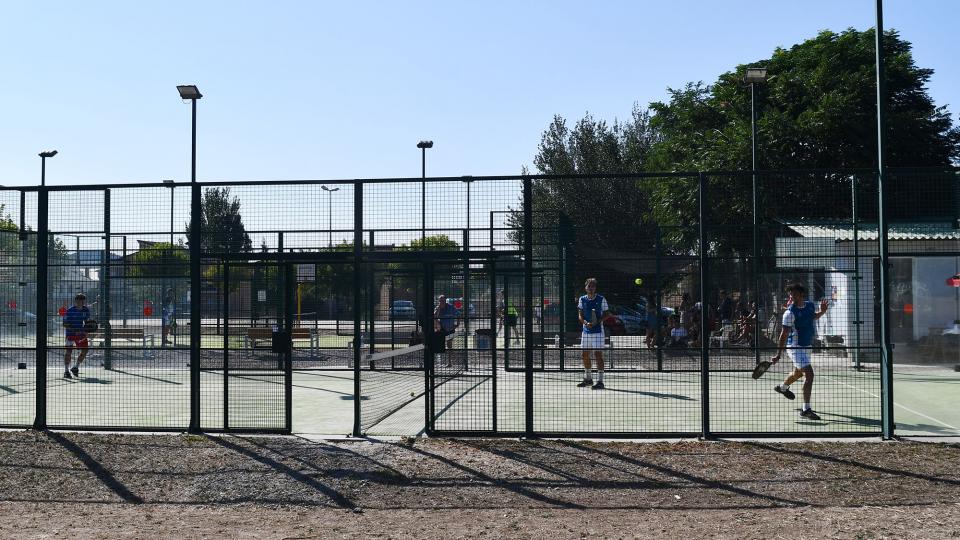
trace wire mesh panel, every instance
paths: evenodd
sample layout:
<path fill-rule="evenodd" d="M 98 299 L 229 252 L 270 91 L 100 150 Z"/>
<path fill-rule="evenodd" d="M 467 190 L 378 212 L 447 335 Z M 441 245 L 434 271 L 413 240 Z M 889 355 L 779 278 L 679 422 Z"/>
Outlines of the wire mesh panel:
<path fill-rule="evenodd" d="M 960 178 L 955 169 L 887 171 L 887 231 L 879 231 L 878 178 L 872 171 L 802 171 L 685 175 L 680 173 L 338 181 L 238 182 L 202 184 L 198 189 L 180 184 L 69 187 L 0 191 L 0 425 L 25 426 L 37 419 L 53 427 L 184 429 L 192 422 L 191 399 L 200 393 L 200 426 L 206 429 L 286 430 L 290 424 L 292 371 L 360 369 L 362 430 L 408 434 L 429 424 L 438 433 L 527 433 L 577 435 L 877 433 L 881 422 L 883 319 L 895 348 L 893 371 L 906 396 L 939 395 L 960 347 Z M 758 363 L 772 359 L 791 332 L 787 315 L 810 305 L 815 318 L 808 348 L 815 381 L 809 399 L 788 350 L 758 379 L 751 376 Z M 897 408 L 907 433 L 953 433 L 957 422 L 933 404 Z M 435 359 L 424 340 L 424 322 L 454 326 Z M 881 236 L 889 238 L 887 303 L 881 303 Z M 588 277 L 606 303 L 583 309 Z M 441 295 L 454 314 L 432 317 Z M 194 355 L 199 357 L 200 381 L 191 378 Z M 810 404 L 820 419 L 799 415 Z M 37 347 L 47 359 L 36 366 Z"/>
<path fill-rule="evenodd" d="M 365 266 L 362 300 L 357 307 L 361 312 L 362 323 L 360 377 L 361 396 L 359 425 L 362 433 L 389 435 L 417 434 L 424 430 L 426 414 L 426 371 L 427 353 L 422 322 L 430 308 L 426 303 L 425 274 L 423 263 L 370 263 Z"/>
<path fill-rule="evenodd" d="M 248 430 L 283 430 L 287 428 L 285 407 L 289 390 L 286 376 L 289 353 L 282 346 L 304 336 L 290 331 L 287 325 L 286 313 L 291 285 L 288 281 L 292 272 L 290 266 L 260 261 L 252 262 L 227 262 L 207 268 L 207 274 L 213 278 L 210 282 L 216 289 L 216 308 L 220 313 L 219 317 L 212 316 L 204 325 L 201 372 L 201 405 L 203 428 L 239 431 Z"/>
<path fill-rule="evenodd" d="M 489 261 L 472 262 L 466 260 L 456 263 L 433 265 L 433 292 L 436 299 L 431 316 L 435 338 L 433 345 L 434 358 L 430 375 L 432 429 L 438 432 L 476 432 L 489 433 L 498 431 L 498 406 L 499 398 L 494 327 L 496 303 Z"/>
<path fill-rule="evenodd" d="M 36 368 L 36 302 L 37 200 L 36 193 L 0 189 L 0 302 L 0 390 L 0 426 L 28 426 L 33 423 L 35 412 Z"/>
<path fill-rule="evenodd" d="M 189 268 L 184 241 L 190 191 L 172 186 L 56 190 L 49 193 L 48 294 L 46 309 L 48 316 L 47 421 L 50 426 L 156 429 L 185 429 L 189 424 L 189 343 L 175 337 L 176 312 L 190 302 L 186 296 Z"/>
<path fill-rule="evenodd" d="M 696 215 L 655 214 L 656 197 L 683 190 L 696 201 L 696 181 L 680 178 L 597 178 L 539 179 L 533 180 L 533 245 L 534 267 L 532 305 L 534 334 L 526 337 L 533 352 L 533 429 L 540 433 L 620 434 L 691 433 L 700 429 L 699 353 L 684 340 L 679 348 L 666 350 L 663 338 L 673 311 L 664 305 L 665 295 L 694 285 L 687 280 L 697 251 L 695 238 L 687 233 Z M 662 231 L 669 226 L 675 234 L 667 236 Z M 543 316 L 556 313 L 556 320 Z"/>
<path fill-rule="evenodd" d="M 850 174 L 758 174 L 758 218 L 755 223 L 748 202 L 752 200 L 753 178 L 749 175 L 712 176 L 707 183 L 708 200 L 729 196 L 747 208 L 747 214 L 714 213 L 708 230 L 709 254 L 708 311 L 710 323 L 709 352 L 711 364 L 729 362 L 742 358 L 774 363 L 758 380 L 743 373 L 711 373 L 711 430 L 722 433 L 877 433 L 880 428 L 879 376 L 876 368 L 880 358 L 879 344 L 862 331 L 873 305 L 855 290 L 863 285 L 862 276 L 870 261 L 864 257 L 871 246 L 852 233 L 857 249 L 848 250 L 837 235 L 823 233 L 845 229 L 853 232 L 861 214 L 869 214 L 869 198 L 857 203 L 858 178 Z M 818 194 L 816 205 L 809 201 L 811 192 Z M 812 416 L 803 412 L 810 407 Z"/>

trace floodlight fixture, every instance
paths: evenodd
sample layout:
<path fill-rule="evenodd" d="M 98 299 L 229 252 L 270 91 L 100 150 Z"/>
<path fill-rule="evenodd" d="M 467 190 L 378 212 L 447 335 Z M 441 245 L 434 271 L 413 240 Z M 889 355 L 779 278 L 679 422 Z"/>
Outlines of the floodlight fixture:
<path fill-rule="evenodd" d="M 767 79 L 767 68 L 763 67 L 757 67 L 753 68 L 747 68 L 743 79 L 745 83 L 751 84 L 758 83 L 764 83 Z"/>
<path fill-rule="evenodd" d="M 196 85 L 178 85 L 177 89 L 180 95 L 181 99 L 186 100 L 196 100 L 202 98 L 202 95 Z"/>

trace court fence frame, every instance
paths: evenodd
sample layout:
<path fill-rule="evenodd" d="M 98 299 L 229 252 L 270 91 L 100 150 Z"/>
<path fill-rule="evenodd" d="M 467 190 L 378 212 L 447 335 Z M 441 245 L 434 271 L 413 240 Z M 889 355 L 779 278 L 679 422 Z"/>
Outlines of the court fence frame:
<path fill-rule="evenodd" d="M 373 352 L 379 329 L 375 305 L 389 302 L 389 324 L 394 326 L 395 294 L 409 295 L 422 305 L 434 304 L 433 266 L 462 267 L 465 309 L 469 312 L 471 273 L 486 272 L 490 326 L 501 317 L 494 305 L 499 287 L 517 297 L 521 357 L 502 367 L 522 375 L 522 419 L 509 428 L 490 427 L 468 428 L 437 423 L 438 372 L 431 346 L 435 323 L 422 308 L 416 320 L 427 344 L 423 361 L 426 433 L 433 435 L 640 437 L 685 436 L 895 436 L 889 304 L 876 307 L 875 332 L 866 332 L 869 293 L 863 290 L 863 261 L 875 259 L 882 269 L 891 266 L 891 237 L 907 239 L 892 255 L 929 255 L 924 239 L 937 243 L 936 254 L 960 258 L 960 169 L 884 170 L 885 184 L 876 170 L 688 172 L 628 174 L 486 176 L 482 177 L 121 184 L 0 188 L 0 234 L 5 234 L 2 266 L 9 282 L 8 306 L 18 319 L 12 337 L 0 346 L 3 352 L 34 368 L 32 408 L 4 427 L 290 433 L 295 330 L 301 325 L 299 265 L 342 267 L 346 271 L 327 286 L 326 298 L 313 298 L 315 327 L 324 308 L 350 315 L 343 329 L 337 315 L 335 334 L 311 338 L 311 347 L 337 339 L 353 354 L 342 367 L 353 372 L 354 435 L 362 435 L 364 346 Z M 733 267 L 744 299 L 762 301 L 790 275 L 815 272 L 794 261 L 821 257 L 820 246 L 835 250 L 841 236 L 819 241 L 807 229 L 839 227 L 852 251 L 835 257 L 853 262 L 832 272 L 847 276 L 853 299 L 847 318 L 855 343 L 822 344 L 822 351 L 842 350 L 860 370 L 862 359 L 877 360 L 879 422 L 859 430 L 726 430 L 713 424 L 711 380 L 724 358 L 712 339 L 699 339 L 698 366 L 685 371 L 700 375 L 696 429 L 603 431 L 539 428 L 534 373 L 547 371 L 544 352 L 559 349 L 559 373 L 581 369 L 564 365 L 565 351 L 576 330 L 574 296 L 584 260 L 598 257 L 589 242 L 569 239 L 590 234 L 589 227 L 569 222 L 569 211 L 553 203 L 559 192 L 590 186 L 636 186 L 652 190 L 667 186 L 652 205 L 668 206 L 672 192 L 693 201 L 686 216 L 645 226 L 652 239 L 651 249 L 623 264 L 612 254 L 604 259 L 610 268 L 633 265 L 652 281 L 647 306 L 661 314 L 667 293 L 685 283 L 705 305 Z M 141 421 L 86 425 L 81 418 L 51 413 L 51 368 L 64 346 L 56 339 L 65 282 L 79 291 L 94 285 L 100 298 L 92 312 L 105 323 L 99 334 L 105 369 L 120 357 L 167 358 L 171 365 L 189 365 L 189 406 L 174 425 Z M 131 310 L 129 288 L 166 292 L 173 282 L 187 292 L 178 309 L 188 309 L 189 343 L 160 351 L 140 332 L 125 330 Z M 283 389 L 270 395 L 229 383 L 231 362 L 243 363 L 243 355 L 255 324 L 234 327 L 231 320 L 244 317 L 270 325 L 276 368 L 259 370 Z M 327 215 L 328 225 L 271 230 L 273 215 L 307 191 L 332 202 L 333 191 L 342 190 L 353 202 Z M 262 246 L 233 246 L 237 223 L 210 221 L 217 194 L 228 203 L 230 190 L 250 194 L 243 204 L 259 204 L 254 225 L 245 230 L 263 237 Z M 834 192 L 840 214 L 797 211 L 775 202 L 778 192 L 790 198 L 820 182 Z M 135 215 L 165 204 L 169 190 L 170 230 L 138 229 Z M 404 264 L 421 269 L 422 291 L 393 287 Z M 771 348 L 760 339 L 767 318 L 756 315 L 750 351 L 758 362 Z M 64 217 L 71 204 L 94 206 L 96 219 Z M 215 407 L 205 400 L 210 372 L 222 377 Z M 389 288 L 372 281 L 375 266 L 391 271 Z M 557 321 L 545 323 L 549 296 L 559 302 Z M 659 344 L 646 349 L 662 371 L 665 348 Z M 709 309 L 698 309 L 699 329 L 713 329 Z M 421 201 L 397 210 L 401 192 Z M 656 314 L 651 325 L 658 339 L 666 318 Z M 886 299 L 889 276 L 872 286 Z M 162 340 L 172 335 L 164 303 Z M 922 231 L 906 238 L 901 233 L 904 222 Z M 620 247 L 598 248 L 622 254 L 631 240 L 622 238 Z M 143 300 L 143 318 L 154 317 L 152 302 Z M 725 215 L 732 200 L 750 202 Z M 921 191 L 900 201 L 908 184 Z M 128 236 L 141 243 L 136 253 L 128 249 Z M 438 217 L 428 219 L 431 204 L 438 204 Z M 456 240 L 446 245 L 431 244 L 438 237 Z M 268 303 L 273 315 L 253 312 Z M 725 251 L 724 241 L 747 247 Z M 206 319 L 215 308 L 217 329 Z M 246 328 L 247 335 L 230 335 L 234 328 Z M 495 337 L 492 370 L 498 369 Z M 393 218 L 390 211 L 421 220 Z M 270 302 L 254 298 L 267 290 Z M 779 307 L 770 301 L 767 315 Z M 232 423 L 231 416 L 252 421 Z"/>

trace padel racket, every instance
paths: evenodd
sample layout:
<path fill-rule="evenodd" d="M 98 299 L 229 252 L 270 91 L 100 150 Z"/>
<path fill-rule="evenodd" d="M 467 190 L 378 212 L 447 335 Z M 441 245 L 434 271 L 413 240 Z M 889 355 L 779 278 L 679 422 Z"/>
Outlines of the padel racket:
<path fill-rule="evenodd" d="M 757 379 L 761 377 L 771 367 L 773 363 L 770 361 L 760 361 L 753 370 L 752 375 L 752 379 Z"/>
<path fill-rule="evenodd" d="M 98 328 L 98 324 L 96 320 L 89 319 L 84 322 L 83 327 L 83 331 L 88 333 L 96 331 Z"/>

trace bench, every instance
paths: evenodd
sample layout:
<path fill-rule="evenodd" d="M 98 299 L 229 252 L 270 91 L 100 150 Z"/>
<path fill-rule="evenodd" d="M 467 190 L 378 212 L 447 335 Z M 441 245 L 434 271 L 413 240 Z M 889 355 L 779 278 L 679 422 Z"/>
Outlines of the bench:
<path fill-rule="evenodd" d="M 244 339 L 245 348 L 252 349 L 260 347 L 270 348 L 272 344 L 273 329 L 268 327 L 251 327 L 246 329 Z M 300 341 L 309 341 L 311 353 L 316 354 L 319 348 L 319 334 L 312 329 L 299 327 L 291 329 L 291 339 L 293 342 Z M 266 345 L 261 344 L 266 341 Z"/>
<path fill-rule="evenodd" d="M 128 342 L 128 346 L 138 346 L 142 348 L 144 357 L 151 355 L 149 349 L 155 347 L 155 335 L 146 333 L 143 328 L 136 328 L 120 327 L 110 329 L 110 346 L 115 347 L 118 341 Z M 102 328 L 87 334 L 88 340 L 92 346 L 94 341 L 98 341 L 101 347 L 105 345 L 107 338 L 106 331 Z"/>

